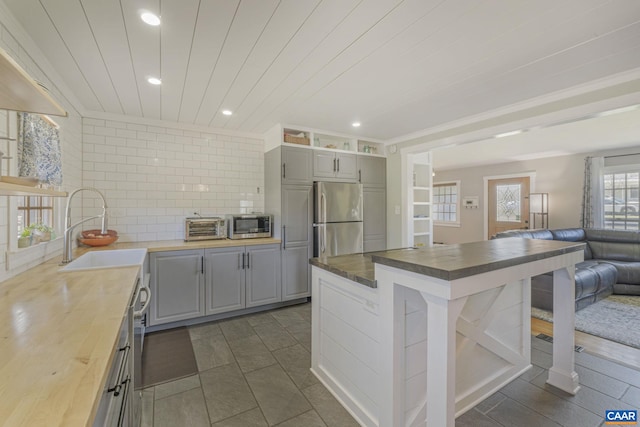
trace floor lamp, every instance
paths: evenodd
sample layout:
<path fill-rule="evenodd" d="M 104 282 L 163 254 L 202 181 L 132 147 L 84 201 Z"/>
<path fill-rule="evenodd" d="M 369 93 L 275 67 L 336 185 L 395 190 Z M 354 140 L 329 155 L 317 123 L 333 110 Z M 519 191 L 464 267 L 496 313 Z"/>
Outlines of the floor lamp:
<path fill-rule="evenodd" d="M 529 193 L 529 212 L 533 219 L 533 229 L 537 229 L 536 221 L 536 217 L 540 215 L 540 228 L 548 228 L 548 193 Z"/>

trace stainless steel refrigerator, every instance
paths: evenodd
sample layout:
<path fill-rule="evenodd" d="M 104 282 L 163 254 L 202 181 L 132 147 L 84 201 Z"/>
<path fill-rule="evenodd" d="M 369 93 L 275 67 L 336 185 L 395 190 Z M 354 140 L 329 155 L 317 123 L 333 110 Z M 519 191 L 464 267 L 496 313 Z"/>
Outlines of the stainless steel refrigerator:
<path fill-rule="evenodd" d="M 362 185 L 353 183 L 325 182 L 314 182 L 314 256 L 332 256 L 355 253 L 361 253 L 363 249 L 363 206 Z"/>

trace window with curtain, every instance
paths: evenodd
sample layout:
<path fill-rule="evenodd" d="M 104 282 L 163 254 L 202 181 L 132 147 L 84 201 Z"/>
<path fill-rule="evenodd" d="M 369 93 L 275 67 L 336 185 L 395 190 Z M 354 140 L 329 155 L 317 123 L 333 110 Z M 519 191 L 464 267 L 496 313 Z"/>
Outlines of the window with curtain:
<path fill-rule="evenodd" d="M 38 114 L 18 113 L 18 175 L 25 177 L 37 177 L 42 184 L 57 186 L 62 185 L 62 163 L 59 132 L 57 128 Z"/>
<path fill-rule="evenodd" d="M 58 186 L 62 184 L 62 164 L 59 131 L 51 122 L 36 114 L 17 113 L 18 122 L 17 157 L 18 175 L 24 177 L 37 177 L 41 184 L 49 186 Z M 55 223 L 54 218 L 54 201 L 53 197 L 31 196 L 26 196 L 18 201 L 17 217 L 18 235 L 27 227 L 41 224 L 53 228 Z"/>
<path fill-rule="evenodd" d="M 459 225 L 459 211 L 460 207 L 459 198 L 459 182 L 442 182 L 442 183 L 433 183 L 433 200 L 432 198 L 433 207 L 432 211 L 434 222 L 440 225 Z"/>

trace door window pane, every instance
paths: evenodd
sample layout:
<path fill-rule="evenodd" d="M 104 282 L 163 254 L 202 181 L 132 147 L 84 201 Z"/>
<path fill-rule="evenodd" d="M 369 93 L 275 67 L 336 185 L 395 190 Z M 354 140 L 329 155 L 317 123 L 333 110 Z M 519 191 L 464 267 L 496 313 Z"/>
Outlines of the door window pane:
<path fill-rule="evenodd" d="M 520 203 L 521 197 L 521 184 L 509 184 L 507 185 L 496 185 L 497 194 L 496 201 L 497 205 L 496 214 L 497 212 L 496 220 L 500 222 L 520 222 L 521 218 L 521 207 Z"/>

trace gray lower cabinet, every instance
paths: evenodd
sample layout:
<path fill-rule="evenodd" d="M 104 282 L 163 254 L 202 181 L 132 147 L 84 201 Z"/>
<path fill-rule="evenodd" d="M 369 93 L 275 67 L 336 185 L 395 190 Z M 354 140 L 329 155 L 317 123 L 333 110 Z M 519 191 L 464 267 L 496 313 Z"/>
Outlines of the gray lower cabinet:
<path fill-rule="evenodd" d="M 312 186 L 282 186 L 282 255 L 282 301 L 310 296 L 310 273 L 309 260 L 312 256 Z"/>
<path fill-rule="evenodd" d="M 202 250 L 181 250 L 179 251 L 172 251 L 151 253 L 150 258 L 152 300 L 149 312 L 149 318 L 150 326 L 199 317 L 205 315 L 205 291 L 202 270 Z"/>
<path fill-rule="evenodd" d="M 280 244 L 270 244 L 206 249 L 157 252 L 151 254 L 151 275 L 152 297 L 150 312 L 150 326 L 152 326 L 273 303 L 282 301 Z"/>
<path fill-rule="evenodd" d="M 206 315 L 215 314 L 278 302 L 281 301 L 280 244 L 210 249 L 205 249 L 205 277 Z"/>
<path fill-rule="evenodd" d="M 240 309 L 245 307 L 245 273 L 243 268 L 241 259 L 245 256 L 245 247 L 232 247 L 228 248 L 205 249 L 204 253 L 205 265 L 205 282 L 206 304 L 205 315 L 215 314 Z"/>
<path fill-rule="evenodd" d="M 246 248 L 246 267 L 245 271 L 246 289 L 246 306 L 251 307 L 274 303 L 282 300 L 281 288 L 281 259 L 280 244 L 272 245 L 250 246 Z"/>
<path fill-rule="evenodd" d="M 312 256 L 312 248 L 308 245 L 291 245 L 286 247 L 282 252 L 282 272 L 283 276 L 282 285 L 282 301 L 310 296 L 311 292 L 309 275 L 310 273 L 309 260 Z"/>
<path fill-rule="evenodd" d="M 365 187 L 363 191 L 363 248 L 364 252 L 386 250 L 386 188 L 375 188 Z"/>

